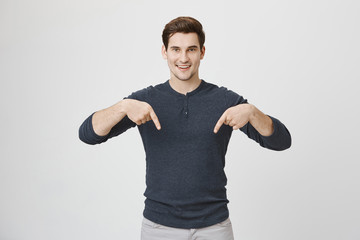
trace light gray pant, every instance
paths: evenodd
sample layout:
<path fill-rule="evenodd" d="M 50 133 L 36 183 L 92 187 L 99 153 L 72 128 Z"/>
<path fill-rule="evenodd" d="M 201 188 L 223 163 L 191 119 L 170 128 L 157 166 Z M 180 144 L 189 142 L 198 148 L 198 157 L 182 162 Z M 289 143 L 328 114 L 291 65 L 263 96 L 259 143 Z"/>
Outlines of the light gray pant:
<path fill-rule="evenodd" d="M 231 222 L 229 218 L 222 222 L 208 227 L 196 229 L 186 229 L 174 228 L 161 225 L 144 218 L 142 224 L 141 236 L 141 240 L 234 240 L 232 226 Z"/>

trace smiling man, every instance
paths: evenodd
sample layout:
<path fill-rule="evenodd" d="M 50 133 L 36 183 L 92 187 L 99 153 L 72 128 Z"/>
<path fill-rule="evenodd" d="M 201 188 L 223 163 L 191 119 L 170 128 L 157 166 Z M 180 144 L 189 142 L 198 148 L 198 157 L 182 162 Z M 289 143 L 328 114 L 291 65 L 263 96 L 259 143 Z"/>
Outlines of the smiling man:
<path fill-rule="evenodd" d="M 172 35 L 169 41 L 167 46 L 163 45 L 162 48 L 162 54 L 165 59 L 167 59 L 171 75 L 170 80 L 176 84 L 178 80 L 200 83 L 198 70 L 199 69 L 200 61 L 204 57 L 205 51 L 205 46 L 200 46 L 197 34 L 195 33 L 181 33 L 177 32 Z"/>
<path fill-rule="evenodd" d="M 144 218 L 142 225 L 141 239 L 146 240 L 154 239 L 179 240 L 186 239 L 229 240 L 234 239 L 232 227 L 227 206 L 226 186 L 227 180 L 224 170 L 227 147 L 233 131 L 239 129 L 249 137 L 257 142 L 263 147 L 274 150 L 284 150 L 291 146 L 291 137 L 285 126 L 276 118 L 266 115 L 241 96 L 230 90 L 207 82 L 199 78 L 199 65 L 205 54 L 205 35 L 200 22 L 190 17 L 179 17 L 168 23 L 163 30 L 162 56 L 167 61 L 170 71 L 170 79 L 163 83 L 137 91 L 112 106 L 90 115 L 79 128 L 79 136 L 81 140 L 89 144 L 99 144 L 137 125 L 141 135 L 146 155 L 146 182 Z"/>

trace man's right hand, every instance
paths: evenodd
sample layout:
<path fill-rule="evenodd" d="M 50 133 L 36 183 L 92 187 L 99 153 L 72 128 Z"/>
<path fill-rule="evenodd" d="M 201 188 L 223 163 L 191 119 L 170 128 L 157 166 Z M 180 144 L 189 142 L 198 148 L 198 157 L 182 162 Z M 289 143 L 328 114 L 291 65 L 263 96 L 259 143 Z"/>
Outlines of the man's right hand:
<path fill-rule="evenodd" d="M 160 122 L 159 122 L 158 118 L 153 109 L 149 104 L 145 102 L 132 99 L 124 99 L 124 105 L 126 114 L 131 121 L 132 121 L 138 125 L 144 124 L 149 121 L 152 120 L 154 123 L 157 129 L 160 130 L 161 128 Z"/>
<path fill-rule="evenodd" d="M 159 131 L 161 128 L 159 121 L 153 109 L 148 103 L 141 101 L 130 99 L 124 99 L 117 103 L 112 106 L 102 110 L 95 112 L 93 116 L 92 121 L 93 128 L 96 134 L 100 136 L 104 136 L 108 134 L 115 125 L 120 121 L 127 115 L 129 119 L 138 125 L 144 124 L 148 121 L 152 120 Z"/>

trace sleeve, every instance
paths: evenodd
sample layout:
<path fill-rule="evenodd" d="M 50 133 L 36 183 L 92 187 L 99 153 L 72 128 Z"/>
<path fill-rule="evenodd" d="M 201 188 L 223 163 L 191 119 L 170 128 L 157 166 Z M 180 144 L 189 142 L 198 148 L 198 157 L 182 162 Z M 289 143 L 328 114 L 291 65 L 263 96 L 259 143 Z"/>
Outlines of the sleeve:
<path fill-rule="evenodd" d="M 80 140 L 88 144 L 94 145 L 95 144 L 99 144 L 105 142 L 109 139 L 113 137 L 117 136 L 121 134 L 130 128 L 134 127 L 137 125 L 133 122 L 126 116 L 114 126 L 106 136 L 100 136 L 96 134 L 93 128 L 92 122 L 92 118 L 94 113 L 92 113 L 82 124 L 79 129 L 79 136 Z M 134 92 L 130 95 L 129 96 L 124 98 L 125 99 L 133 99 L 141 101 L 145 101 L 147 94 L 147 90 L 149 89 L 143 89 L 136 92 Z"/>
<path fill-rule="evenodd" d="M 267 115 L 272 119 L 273 123 L 274 129 L 273 133 L 269 136 L 262 136 L 249 122 L 244 126 L 240 130 L 244 133 L 251 139 L 257 142 L 261 146 L 268 149 L 279 151 L 284 150 L 290 148 L 292 142 L 290 133 L 284 124 L 274 117 Z M 241 96 L 230 90 L 226 90 L 226 100 L 228 107 L 231 107 L 240 104 L 245 104 L 249 102 Z"/>
<path fill-rule="evenodd" d="M 247 99 L 244 99 L 243 96 L 241 96 L 238 94 L 232 91 L 225 88 L 225 96 L 227 108 L 240 104 L 246 104 L 248 103 Z"/>
<path fill-rule="evenodd" d="M 113 137 L 117 136 L 124 132 L 130 128 L 135 126 L 137 125 L 133 122 L 126 116 L 113 127 L 108 134 L 104 136 L 100 136 L 96 134 L 93 128 L 92 121 L 93 113 L 83 122 L 79 129 L 79 139 L 85 143 L 93 145 L 102 143 Z"/>
<path fill-rule="evenodd" d="M 291 144 L 291 137 L 290 133 L 284 124 L 282 123 L 277 119 L 271 116 L 268 116 L 272 119 L 273 123 L 274 129 L 273 133 L 269 136 L 263 136 L 249 123 L 239 129 L 243 132 L 250 138 L 254 140 L 258 143 L 263 147 L 269 149 L 279 151 L 284 150 L 290 148 Z"/>

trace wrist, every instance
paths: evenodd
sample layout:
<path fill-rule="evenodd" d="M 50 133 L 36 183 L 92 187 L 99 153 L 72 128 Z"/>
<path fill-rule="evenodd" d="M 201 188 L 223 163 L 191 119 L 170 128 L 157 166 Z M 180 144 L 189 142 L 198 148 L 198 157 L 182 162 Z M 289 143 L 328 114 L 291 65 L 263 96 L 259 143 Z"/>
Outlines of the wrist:
<path fill-rule="evenodd" d="M 128 99 L 124 99 L 119 102 L 115 104 L 113 113 L 116 114 L 118 118 L 123 118 L 126 114 L 127 116 L 127 111 Z"/>
<path fill-rule="evenodd" d="M 256 117 L 257 111 L 255 110 L 257 110 L 255 106 L 251 104 L 248 104 L 248 112 L 249 120 L 250 122 L 254 120 Z"/>

